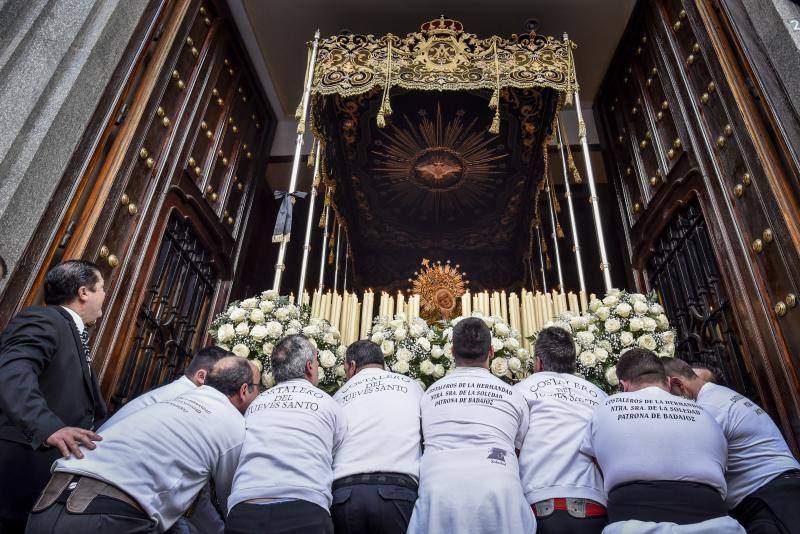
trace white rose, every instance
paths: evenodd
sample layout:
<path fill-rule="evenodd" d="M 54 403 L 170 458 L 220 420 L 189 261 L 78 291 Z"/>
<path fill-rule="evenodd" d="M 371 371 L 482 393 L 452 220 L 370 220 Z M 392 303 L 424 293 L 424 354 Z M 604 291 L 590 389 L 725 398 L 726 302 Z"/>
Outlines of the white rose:
<path fill-rule="evenodd" d="M 338 356 L 343 357 L 345 356 L 347 349 L 348 348 L 344 345 L 339 345 L 336 352 Z"/>
<path fill-rule="evenodd" d="M 431 348 L 431 357 L 435 359 L 437 359 L 444 355 L 444 351 L 441 346 L 435 345 Z"/>
<path fill-rule="evenodd" d="M 494 330 L 497 335 L 501 337 L 505 337 L 509 335 L 510 331 L 510 327 L 506 324 L 501 322 L 497 322 L 494 326 Z"/>
<path fill-rule="evenodd" d="M 290 312 L 286 307 L 282 307 L 275 310 L 274 314 L 277 319 L 281 321 L 284 321 L 289 318 Z"/>
<path fill-rule="evenodd" d="M 634 341 L 634 337 L 632 333 L 627 331 L 621 333 L 620 337 L 620 341 L 623 346 L 628 346 L 632 345 Z"/>
<path fill-rule="evenodd" d="M 604 325 L 607 332 L 616 332 L 620 330 L 621 324 L 619 320 L 614 318 L 610 318 L 605 321 Z"/>
<path fill-rule="evenodd" d="M 261 381 L 263 385 L 267 388 L 269 388 L 275 385 L 275 380 L 273 374 L 269 372 L 263 372 L 261 377 Z"/>
<path fill-rule="evenodd" d="M 241 357 L 245 358 L 250 354 L 250 349 L 245 345 L 240 343 L 233 346 L 231 350 L 235 355 Z"/>
<path fill-rule="evenodd" d="M 262 325 L 258 324 L 253 327 L 250 332 L 250 336 L 256 340 L 261 340 L 265 338 L 268 334 L 267 329 Z"/>
<path fill-rule="evenodd" d="M 274 344 L 267 342 L 269 343 L 264 343 L 262 346 L 262 350 L 264 354 L 270 356 L 274 348 Z"/>
<path fill-rule="evenodd" d="M 607 306 L 612 306 L 618 303 L 620 298 L 616 295 L 610 294 L 603 299 L 603 303 Z"/>
<path fill-rule="evenodd" d="M 406 338 L 407 332 L 404 328 L 397 328 L 399 329 L 395 330 L 394 335 L 395 340 L 400 341 Z"/>
<path fill-rule="evenodd" d="M 331 326 L 329 331 L 331 335 L 332 335 L 334 339 L 339 339 L 340 335 L 340 334 L 339 330 L 335 327 Z"/>
<path fill-rule="evenodd" d="M 519 347 L 520 346 L 519 342 L 516 338 L 512 337 L 509 338 L 505 340 L 504 347 L 507 349 L 511 351 L 516 351 Z"/>
<path fill-rule="evenodd" d="M 605 362 L 609 355 L 608 351 L 602 348 L 598 347 L 596 347 L 593 352 L 597 360 L 601 362 Z"/>
<path fill-rule="evenodd" d="M 621 317 L 626 318 L 631 314 L 632 308 L 629 304 L 623 302 L 618 305 L 615 309 L 616 314 Z"/>
<path fill-rule="evenodd" d="M 274 321 L 268 321 L 265 326 L 270 337 L 276 338 L 281 336 L 283 332 L 283 327 L 280 322 Z"/>
<path fill-rule="evenodd" d="M 639 346 L 645 349 L 652 351 L 656 349 L 657 345 L 656 340 L 650 334 L 646 334 L 639 337 L 637 342 Z"/>
<path fill-rule="evenodd" d="M 315 348 L 318 348 L 318 344 L 315 338 L 313 337 L 309 337 L 308 340 Z"/>
<path fill-rule="evenodd" d="M 673 356 L 675 350 L 675 346 L 673 343 L 669 343 L 663 348 L 663 352 L 668 356 Z"/>
<path fill-rule="evenodd" d="M 522 359 L 520 360 L 525 360 L 529 359 L 530 355 L 529 351 L 528 350 L 524 348 L 519 348 L 521 349 L 517 349 L 516 354 L 517 358 Z"/>
<path fill-rule="evenodd" d="M 403 320 L 398 319 L 394 319 L 390 321 L 389 320 L 389 325 L 392 329 L 396 329 L 400 328 L 404 325 L 405 321 Z"/>
<path fill-rule="evenodd" d="M 385 339 L 383 331 L 377 331 L 372 334 L 371 339 L 372 342 L 380 345 L 384 340 Z"/>
<path fill-rule="evenodd" d="M 577 316 L 570 319 L 569 323 L 569 327 L 573 330 L 581 330 L 587 327 L 587 320 L 580 316 Z"/>
<path fill-rule="evenodd" d="M 631 293 L 628 295 L 628 299 L 632 302 L 642 302 L 646 303 L 648 298 L 644 295 L 640 293 Z"/>
<path fill-rule="evenodd" d="M 579 358 L 580 363 L 586 367 L 592 367 L 596 364 L 597 359 L 593 351 L 584 351 L 580 353 Z"/>
<path fill-rule="evenodd" d="M 397 350 L 396 356 L 396 360 L 410 362 L 413 358 L 413 353 L 405 348 L 401 348 Z"/>
<path fill-rule="evenodd" d="M 248 310 L 254 309 L 257 305 L 258 303 L 258 299 L 254 298 L 249 298 L 244 300 L 240 303 L 240 307 L 245 309 Z"/>
<path fill-rule="evenodd" d="M 425 333 L 425 329 L 422 325 L 415 323 L 409 328 L 409 332 L 412 337 L 414 338 L 418 338 L 424 334 Z"/>
<path fill-rule="evenodd" d="M 304 327 L 303 326 L 302 333 L 307 337 L 311 337 L 315 336 L 319 334 L 319 327 L 315 325 L 309 325 Z"/>
<path fill-rule="evenodd" d="M 327 332 L 323 337 L 323 342 L 327 343 L 328 344 L 334 344 L 336 341 L 336 336 L 332 333 L 334 332 Z"/>
<path fill-rule="evenodd" d="M 656 314 L 661 314 L 664 312 L 664 308 L 659 304 L 655 303 L 651 305 L 650 304 L 649 310 L 651 313 Z"/>
<path fill-rule="evenodd" d="M 597 308 L 599 309 L 595 312 L 599 320 L 604 321 L 609 317 L 610 313 L 610 309 L 608 307 L 602 306 L 604 307 Z"/>
<path fill-rule="evenodd" d="M 612 288 L 607 291 L 607 295 L 619 296 L 621 294 L 621 290 L 616 288 Z"/>
<path fill-rule="evenodd" d="M 410 369 L 408 362 L 399 360 L 392 366 L 392 370 L 397 373 L 403 374 L 407 374 Z"/>
<path fill-rule="evenodd" d="M 428 388 L 427 387 L 426 384 L 421 380 L 420 379 L 416 379 L 415 382 L 419 385 L 423 392 L 424 391 Z"/>
<path fill-rule="evenodd" d="M 381 349 L 384 355 L 387 356 L 391 356 L 394 352 L 394 344 L 392 341 L 386 340 L 381 345 Z"/>
<path fill-rule="evenodd" d="M 652 332 L 656 330 L 657 324 L 655 320 L 651 318 L 647 317 L 646 317 L 642 320 L 643 324 L 643 328 L 645 331 Z"/>
<path fill-rule="evenodd" d="M 504 344 L 503 340 L 499 339 L 500 338 L 493 337 L 491 341 L 491 345 L 495 352 L 499 351 L 504 348 Z"/>
<path fill-rule="evenodd" d="M 420 363 L 420 372 L 427 376 L 431 376 L 435 370 L 435 366 L 430 360 L 426 359 Z"/>
<path fill-rule="evenodd" d="M 295 319 L 292 319 L 289 323 L 289 327 L 299 330 L 303 329 L 302 328 L 302 324 L 299 320 Z"/>
<path fill-rule="evenodd" d="M 250 361 L 257 367 L 259 373 L 261 373 L 263 370 L 263 363 L 259 360 L 255 359 Z"/>
<path fill-rule="evenodd" d="M 613 347 L 610 341 L 605 339 L 598 342 L 598 346 L 602 348 L 609 353 L 613 351 Z"/>
<path fill-rule="evenodd" d="M 605 375 L 606 380 L 610 385 L 615 386 L 619 384 L 619 381 L 616 372 L 616 367 L 612 366 L 606 370 Z"/>
<path fill-rule="evenodd" d="M 219 327 L 217 334 L 218 341 L 223 342 L 227 342 L 231 340 L 235 337 L 235 329 L 233 325 L 229 323 L 225 323 Z"/>
<path fill-rule="evenodd" d="M 241 323 L 237 324 L 235 330 L 236 334 L 241 335 L 239 336 L 244 336 L 248 335 L 250 330 L 249 326 L 247 322 L 239 322 Z"/>
<path fill-rule="evenodd" d="M 590 332 L 586 331 L 584 332 L 578 332 L 576 335 L 576 339 L 580 345 L 584 347 L 588 347 L 592 345 L 595 339 L 594 335 Z"/>
<path fill-rule="evenodd" d="M 661 336 L 662 341 L 666 344 L 672 344 L 674 341 L 674 333 L 671 329 L 667 331 L 662 333 Z"/>
<path fill-rule="evenodd" d="M 426 338 L 425 337 L 421 337 L 417 339 L 417 343 L 423 350 L 428 351 L 431 349 L 431 345 L 430 341 Z"/>
<path fill-rule="evenodd" d="M 274 302 L 270 301 L 262 301 L 259 305 L 259 309 L 266 314 L 267 313 L 271 312 L 274 308 Z"/>
<path fill-rule="evenodd" d="M 589 306 L 589 310 L 593 312 L 595 312 L 601 307 L 602 303 L 602 302 L 596 299 L 594 299 L 590 301 Z"/>
<path fill-rule="evenodd" d="M 450 327 L 443 331 L 443 336 L 446 340 L 451 341 L 453 333 L 453 329 L 454 328 Z"/>
<path fill-rule="evenodd" d="M 439 364 L 435 364 L 434 366 L 433 377 L 437 379 L 442 378 L 445 374 L 445 369 L 443 365 Z"/>
<path fill-rule="evenodd" d="M 234 323 L 239 323 L 245 320 L 247 314 L 246 310 L 237 307 L 231 311 L 229 316 L 231 321 L 236 322 Z"/>
<path fill-rule="evenodd" d="M 486 316 L 482 318 L 488 328 L 492 329 L 496 321 L 496 318 L 492 316 Z"/>
<path fill-rule="evenodd" d="M 249 315 L 249 320 L 254 323 L 259 324 L 264 322 L 265 318 L 264 312 L 257 308 L 251 311 Z"/>
<path fill-rule="evenodd" d="M 339 378 L 345 378 L 346 376 L 346 372 L 344 366 L 340 365 L 336 367 L 335 371 L 335 375 Z"/>
<path fill-rule="evenodd" d="M 216 345 L 218 346 L 218 347 L 226 351 L 230 351 L 230 349 L 229 345 L 220 343 Z"/>
<path fill-rule="evenodd" d="M 295 328 L 290 328 L 292 327 L 285 329 L 285 335 L 287 336 L 299 334 L 299 330 Z"/>
<path fill-rule="evenodd" d="M 639 314 L 642 314 L 647 313 L 648 309 L 646 302 L 639 301 L 635 301 L 633 307 L 634 311 Z"/>
<path fill-rule="evenodd" d="M 263 292 L 262 291 L 261 297 L 262 299 L 267 300 L 274 300 L 278 298 L 278 292 L 275 290 L 267 290 Z"/>
<path fill-rule="evenodd" d="M 321 350 L 318 356 L 320 365 L 325 368 L 329 368 L 333 367 L 336 363 L 336 356 L 329 350 Z"/>
<path fill-rule="evenodd" d="M 669 321 L 666 315 L 662 314 L 659 314 L 655 319 L 656 322 L 659 329 L 665 329 L 669 328 Z"/>
<path fill-rule="evenodd" d="M 522 363 L 520 359 L 516 357 L 512 357 L 510 358 L 509 358 L 507 363 L 509 368 L 512 372 L 517 373 L 521 370 L 522 366 Z"/>
<path fill-rule="evenodd" d="M 509 368 L 508 364 L 505 358 L 501 357 L 495 357 L 491 363 L 491 372 L 495 375 L 499 377 L 504 376 L 508 372 Z"/>
<path fill-rule="evenodd" d="M 324 367 L 318 367 L 318 382 L 320 383 L 324 382 L 326 378 L 326 374 L 323 368 Z"/>
<path fill-rule="evenodd" d="M 635 317 L 631 319 L 629 323 L 629 327 L 631 332 L 637 332 L 643 329 L 643 323 L 642 319 Z"/>

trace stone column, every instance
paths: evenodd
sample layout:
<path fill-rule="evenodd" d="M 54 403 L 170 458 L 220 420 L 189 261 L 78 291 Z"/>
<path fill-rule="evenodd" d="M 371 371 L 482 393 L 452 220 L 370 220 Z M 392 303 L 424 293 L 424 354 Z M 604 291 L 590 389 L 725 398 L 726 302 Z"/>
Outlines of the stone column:
<path fill-rule="evenodd" d="M 0 265 L 5 264 L 6 274 L 12 272 L 32 235 L 58 182 L 62 175 L 114 70 L 118 63 L 147 4 L 147 0 L 0 0 L 0 126 Z M 6 282 L 0 279 L 0 292 Z"/>

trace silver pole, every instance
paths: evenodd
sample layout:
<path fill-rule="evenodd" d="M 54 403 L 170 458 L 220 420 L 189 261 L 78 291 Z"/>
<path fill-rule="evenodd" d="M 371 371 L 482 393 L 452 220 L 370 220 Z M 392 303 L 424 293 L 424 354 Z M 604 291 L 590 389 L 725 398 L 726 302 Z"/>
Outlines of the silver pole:
<path fill-rule="evenodd" d="M 330 213 L 330 207 L 326 205 L 324 215 L 324 228 L 322 240 L 321 254 L 319 278 L 318 289 L 321 294 L 324 287 L 324 279 L 326 267 L 327 251 L 327 245 L 329 234 L 328 229 L 328 225 Z"/>
<path fill-rule="evenodd" d="M 343 285 L 342 290 L 343 288 L 343 293 L 346 292 L 347 285 L 348 265 L 350 256 L 349 253 L 349 243 L 346 239 L 345 249 L 344 268 Z"/>
<path fill-rule="evenodd" d="M 560 257 L 560 252 L 558 246 L 558 239 L 556 227 L 555 214 L 552 198 L 551 187 L 549 177 L 545 177 L 546 188 L 545 190 L 548 195 L 548 202 L 551 219 L 552 238 L 557 267 L 557 271 L 560 289 L 559 288 L 560 293 L 564 294 L 563 278 Z"/>
<path fill-rule="evenodd" d="M 541 232 L 540 228 L 537 224 L 537 237 L 539 256 L 541 272 L 542 276 L 543 288 L 543 293 L 547 293 L 547 282 L 546 278 L 544 258 L 542 250 Z"/>
<path fill-rule="evenodd" d="M 612 289 L 612 284 L 610 274 L 610 266 L 607 255 L 599 207 L 599 199 L 596 188 L 586 135 L 586 125 L 583 118 L 580 102 L 579 91 L 576 86 L 574 93 L 574 103 L 578 120 L 578 131 L 583 153 L 590 192 L 590 200 L 592 208 L 594 223 L 600 252 L 601 262 L 600 267 L 603 275 L 606 291 Z M 571 46 L 568 40 L 567 34 L 563 34 L 567 46 Z"/>
<path fill-rule="evenodd" d="M 310 99 L 310 94 L 313 78 L 313 71 L 316 59 L 320 36 L 320 32 L 318 29 L 315 33 L 310 60 L 307 66 L 307 77 L 302 100 L 302 112 L 299 124 L 290 182 L 288 194 L 295 192 L 299 170 L 299 165 L 304 138 L 305 122 Z M 282 275 L 285 268 L 285 258 L 288 245 L 288 240 L 284 240 L 280 244 L 272 289 L 279 292 Z"/>
<path fill-rule="evenodd" d="M 335 261 L 334 276 L 334 281 L 333 292 L 336 293 L 338 289 L 339 262 L 340 248 L 341 224 L 337 222 L 336 239 Z"/>
<path fill-rule="evenodd" d="M 561 131 L 560 122 L 557 117 L 557 125 L 558 139 L 561 157 L 566 192 L 565 193 L 567 200 L 573 239 L 573 247 L 576 259 L 580 288 L 581 291 L 586 292 L 585 282 L 582 264 L 578 233 L 578 229 L 576 223 L 568 172 L 567 162 L 566 161 Z"/>
<path fill-rule="evenodd" d="M 314 162 L 313 181 L 309 200 L 308 217 L 304 240 L 303 252 L 299 282 L 298 293 L 298 299 L 302 299 L 302 295 L 305 288 L 305 282 L 309 256 L 311 249 L 310 241 L 313 224 L 313 219 L 319 181 L 320 149 L 320 143 L 316 140 L 316 150 Z"/>

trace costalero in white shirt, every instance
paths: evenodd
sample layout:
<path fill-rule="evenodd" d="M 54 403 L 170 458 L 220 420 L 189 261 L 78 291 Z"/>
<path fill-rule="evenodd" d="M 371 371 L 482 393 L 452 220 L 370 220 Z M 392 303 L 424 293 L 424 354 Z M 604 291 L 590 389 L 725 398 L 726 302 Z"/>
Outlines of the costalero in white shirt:
<path fill-rule="evenodd" d="M 551 498 L 581 498 L 590 499 L 602 504 L 606 503 L 603 488 L 603 479 L 592 458 L 580 452 L 581 444 L 595 407 L 608 398 L 607 394 L 593 384 L 572 374 L 549 372 L 538 372 L 514 386 L 526 399 L 531 412 L 527 434 L 519 457 L 520 475 L 527 500 L 531 504 Z"/>
<path fill-rule="evenodd" d="M 218 497 L 222 500 L 228 495 L 245 435 L 245 420 L 224 394 L 209 386 L 201 386 L 175 399 L 151 405 L 127 417 L 124 424 L 113 425 L 103 433 L 103 439 L 94 450 L 84 450 L 85 459 L 60 459 L 55 463 L 54 470 L 93 477 L 113 485 L 130 495 L 158 525 L 160 531 L 168 529 L 189 507 L 211 476 L 214 480 Z"/>
<path fill-rule="evenodd" d="M 197 387 L 191 380 L 184 375 L 170 383 L 147 392 L 129 401 L 118 410 L 99 428 L 98 433 L 102 433 L 108 428 L 144 408 L 153 404 L 176 398 L 184 393 L 193 390 Z"/>
<path fill-rule="evenodd" d="M 420 410 L 419 403 L 423 390 L 413 378 L 378 368 L 365 368 L 358 372 L 339 389 L 333 398 L 340 404 L 348 422 L 347 436 L 334 457 L 333 476 L 335 480 L 354 474 L 377 472 L 403 473 L 418 479 L 421 450 Z"/>
<path fill-rule="evenodd" d="M 706 484 L 718 490 L 723 498 L 726 494 L 725 469 L 726 465 L 727 445 L 721 429 L 713 418 L 695 402 L 675 396 L 657 387 L 648 387 L 637 391 L 612 395 L 596 408 L 581 448 L 583 452 L 596 458 L 604 476 L 604 487 L 606 495 L 618 485 L 636 481 L 688 481 Z"/>
<path fill-rule="evenodd" d="M 242 501 L 259 498 L 298 499 L 314 503 L 328 511 L 332 498 L 331 491 L 333 454 L 340 446 L 347 431 L 347 421 L 338 404 L 326 393 L 304 379 L 294 379 L 279 383 L 260 395 L 249 407 L 245 416 L 247 432 L 228 505 L 228 511 Z"/>
<path fill-rule="evenodd" d="M 728 469 L 726 475 L 728 490 L 727 504 L 729 508 L 735 507 L 747 496 L 786 470 L 800 469 L 800 465 L 793 456 L 779 430 L 767 413 L 754 403 L 731 389 L 707 382 L 701 389 L 698 395 L 697 402 L 714 417 L 721 427 L 728 442 Z"/>

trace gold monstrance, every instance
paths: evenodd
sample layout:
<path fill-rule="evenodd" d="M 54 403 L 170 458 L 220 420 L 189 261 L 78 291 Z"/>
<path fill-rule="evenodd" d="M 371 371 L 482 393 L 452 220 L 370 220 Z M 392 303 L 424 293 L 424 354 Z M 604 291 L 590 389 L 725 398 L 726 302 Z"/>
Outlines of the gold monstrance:
<path fill-rule="evenodd" d="M 420 296 L 420 316 L 430 323 L 441 320 L 447 320 L 457 316 L 460 312 L 460 298 L 466 291 L 466 287 L 469 283 L 465 277 L 466 273 L 461 272 L 459 265 L 452 266 L 449 260 L 444 264 L 439 260 L 433 265 L 429 259 L 423 259 L 421 264 L 424 268 L 414 273 L 417 277 L 408 281 L 413 283 L 412 293 Z"/>

